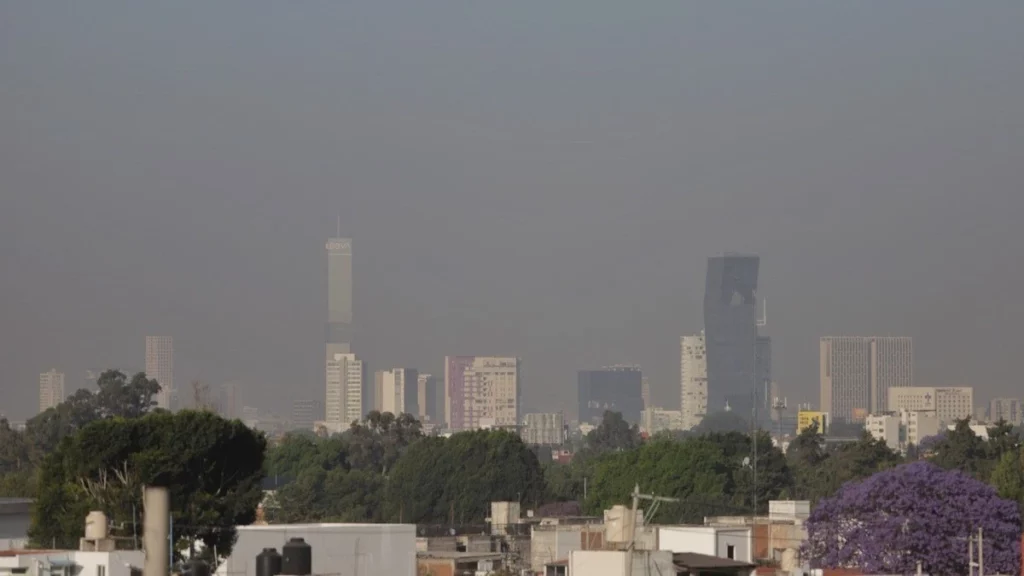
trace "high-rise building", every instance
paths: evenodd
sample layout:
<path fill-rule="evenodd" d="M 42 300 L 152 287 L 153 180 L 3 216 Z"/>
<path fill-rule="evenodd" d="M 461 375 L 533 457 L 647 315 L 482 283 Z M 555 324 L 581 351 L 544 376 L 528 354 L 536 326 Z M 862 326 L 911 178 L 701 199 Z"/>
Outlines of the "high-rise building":
<path fill-rule="evenodd" d="M 327 381 L 325 403 L 325 419 L 329 425 L 345 427 L 352 422 L 361 421 L 364 414 L 364 363 L 353 353 L 335 353 L 327 363 Z"/>
<path fill-rule="evenodd" d="M 704 332 L 698 335 L 692 336 L 685 336 L 681 338 L 681 401 L 682 425 L 684 429 L 690 429 L 699 425 L 707 413 L 708 403 L 708 382 L 706 349 Z"/>
<path fill-rule="evenodd" d="M 1024 424 L 1024 411 L 1022 411 L 1022 400 L 1017 398 L 995 398 L 990 401 L 989 410 L 989 417 L 993 423 L 1004 419 L 1008 423 L 1016 425 L 1020 425 Z"/>
<path fill-rule="evenodd" d="M 659 407 L 648 407 L 642 413 L 640 429 L 642 433 L 649 435 L 653 435 L 660 432 L 684 430 L 683 423 L 683 412 L 674 410 L 666 410 Z"/>
<path fill-rule="evenodd" d="M 294 430 L 313 431 L 315 423 L 323 418 L 323 404 L 319 401 L 310 399 L 293 401 L 291 416 L 291 428 Z"/>
<path fill-rule="evenodd" d="M 821 410 L 830 413 L 836 421 L 863 421 L 869 413 L 879 414 L 890 410 L 889 395 L 892 388 L 908 387 L 913 385 L 913 347 L 911 337 L 824 337 L 819 340 Z"/>
<path fill-rule="evenodd" d="M 641 384 L 641 392 L 643 407 L 645 410 L 653 406 L 651 399 L 651 394 L 650 383 L 648 377 L 642 375 Z"/>
<path fill-rule="evenodd" d="M 422 421 L 438 422 L 443 418 L 444 412 L 444 395 L 439 393 L 437 378 L 430 374 L 418 374 L 417 379 L 417 401 L 418 411 L 417 416 Z"/>
<path fill-rule="evenodd" d="M 558 446 L 563 444 L 565 439 L 565 428 L 564 415 L 560 413 L 529 413 L 524 416 L 523 425 L 520 434 L 524 443 L 532 445 L 539 445 Z"/>
<path fill-rule="evenodd" d="M 176 398 L 176 390 L 174 380 L 174 361 L 173 338 L 169 336 L 146 336 L 145 370 L 147 377 L 157 381 L 161 388 L 156 398 L 158 407 L 169 410 L 174 408 L 174 398 Z"/>
<path fill-rule="evenodd" d="M 336 353 L 346 354 L 351 352 L 352 328 L 353 277 L 352 272 L 352 240 L 348 238 L 332 238 L 326 243 L 328 275 L 328 318 L 326 336 L 328 360 Z"/>
<path fill-rule="evenodd" d="M 913 386 L 889 389 L 888 409 L 891 413 L 903 411 L 933 413 L 943 425 L 951 423 L 957 420 L 974 416 L 973 387 L 928 387 Z"/>
<path fill-rule="evenodd" d="M 492 427 L 515 427 L 519 425 L 518 411 L 520 402 L 521 382 L 520 358 L 514 357 L 447 356 L 445 360 L 445 419 L 450 430 L 470 430 Z"/>
<path fill-rule="evenodd" d="M 578 416 L 580 424 L 600 425 L 605 411 L 619 412 L 625 421 L 636 425 L 640 424 L 643 409 L 642 386 L 642 372 L 638 366 L 613 366 L 597 370 L 582 370 L 578 372 Z"/>
<path fill-rule="evenodd" d="M 381 412 L 389 412 L 395 415 L 406 413 L 414 415 L 419 413 L 418 400 L 418 377 L 416 369 L 396 368 L 388 370 L 375 372 L 375 409 Z"/>
<path fill-rule="evenodd" d="M 758 377 L 757 287 L 760 257 L 752 255 L 727 255 L 708 259 L 703 311 L 705 328 L 708 388 L 708 410 L 712 412 L 720 411 L 728 407 L 745 418 L 749 418 L 763 393 L 763 386 Z"/>
<path fill-rule="evenodd" d="M 230 419 L 235 419 L 240 417 L 239 383 L 234 381 L 224 383 L 220 387 L 217 403 L 218 411 L 223 418 Z"/>
<path fill-rule="evenodd" d="M 54 369 L 40 374 L 39 379 L 39 412 L 43 412 L 60 404 L 65 398 L 65 374 Z"/>

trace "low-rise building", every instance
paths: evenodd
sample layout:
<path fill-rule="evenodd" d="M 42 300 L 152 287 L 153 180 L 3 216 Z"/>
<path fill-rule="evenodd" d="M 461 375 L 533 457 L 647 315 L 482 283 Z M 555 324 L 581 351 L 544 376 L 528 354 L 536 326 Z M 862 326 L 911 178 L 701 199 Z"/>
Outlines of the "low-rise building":
<path fill-rule="evenodd" d="M 664 431 L 678 431 L 685 430 L 683 411 L 667 410 L 657 407 L 653 407 L 648 409 L 643 410 L 641 414 L 641 432 L 649 435 L 653 435 Z"/>
<path fill-rule="evenodd" d="M 891 450 L 905 453 L 910 445 L 918 446 L 924 438 L 938 434 L 940 428 L 938 416 L 932 411 L 902 411 L 898 413 L 887 413 L 868 416 L 865 421 L 865 429 L 877 440 L 884 441 Z"/>
<path fill-rule="evenodd" d="M 0 573 L 17 574 L 28 576 L 52 576 L 56 574 L 71 574 L 107 576 L 131 576 L 134 571 L 141 571 L 145 561 L 144 551 L 88 551 L 66 550 L 8 550 L 0 552 Z"/>
<path fill-rule="evenodd" d="M 895 413 L 903 411 L 914 412 L 934 412 L 941 423 L 948 424 L 960 419 L 971 417 L 974 411 L 973 392 L 973 387 L 894 387 L 889 389 L 888 410 Z"/>
<path fill-rule="evenodd" d="M 695 553 L 752 563 L 752 532 L 749 526 L 719 526 L 678 525 L 674 526 L 657 526 L 658 549 L 675 553 Z"/>

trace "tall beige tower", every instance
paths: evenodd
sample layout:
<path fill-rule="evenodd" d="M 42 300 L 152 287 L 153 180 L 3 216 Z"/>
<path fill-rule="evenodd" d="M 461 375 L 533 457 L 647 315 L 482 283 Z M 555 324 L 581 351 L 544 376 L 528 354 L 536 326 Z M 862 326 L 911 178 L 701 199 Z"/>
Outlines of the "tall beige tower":
<path fill-rule="evenodd" d="M 819 343 L 820 410 L 829 413 L 835 421 L 862 421 L 870 413 L 880 413 L 888 410 L 890 388 L 913 386 L 913 347 L 911 337 L 822 337 Z"/>
<path fill-rule="evenodd" d="M 39 374 L 39 413 L 43 412 L 50 408 L 55 407 L 65 399 L 65 375 L 55 369 Z"/>
<path fill-rule="evenodd" d="M 449 429 L 458 431 L 497 427 L 515 427 L 519 425 L 520 384 L 521 370 L 519 357 L 447 356 L 445 366 L 445 418 Z"/>
<path fill-rule="evenodd" d="M 707 412 L 708 398 L 708 378 L 705 337 L 703 331 L 698 335 L 681 337 L 681 399 L 682 425 L 684 429 L 690 429 L 700 424 Z"/>
<path fill-rule="evenodd" d="M 158 407 L 169 410 L 173 408 L 172 401 L 175 391 L 173 368 L 174 364 L 173 338 L 169 336 L 146 336 L 145 372 L 148 378 L 155 379 L 161 388 L 157 396 L 157 403 Z"/>
<path fill-rule="evenodd" d="M 344 429 L 353 422 L 363 420 L 364 363 L 355 354 L 347 353 L 335 353 L 327 362 L 325 409 L 326 422 L 335 429 Z"/>

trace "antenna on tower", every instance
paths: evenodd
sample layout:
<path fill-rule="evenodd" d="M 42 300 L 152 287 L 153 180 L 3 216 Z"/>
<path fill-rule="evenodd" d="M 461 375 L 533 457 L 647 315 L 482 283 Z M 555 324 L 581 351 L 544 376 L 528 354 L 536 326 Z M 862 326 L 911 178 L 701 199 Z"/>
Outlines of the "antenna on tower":
<path fill-rule="evenodd" d="M 766 300 L 764 297 L 762 305 L 762 314 L 757 320 L 756 324 L 758 327 L 762 327 L 766 326 L 767 321 Z"/>

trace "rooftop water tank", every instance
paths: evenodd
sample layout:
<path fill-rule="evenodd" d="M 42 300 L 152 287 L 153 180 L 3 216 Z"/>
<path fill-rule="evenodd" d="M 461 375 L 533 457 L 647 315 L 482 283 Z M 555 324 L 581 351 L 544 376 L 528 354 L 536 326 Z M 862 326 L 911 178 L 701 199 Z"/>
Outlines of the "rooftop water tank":
<path fill-rule="evenodd" d="M 105 513 L 101 511 L 90 511 L 86 518 L 85 525 L 85 538 L 91 540 L 99 540 L 107 538 L 108 534 L 108 522 Z"/>
<path fill-rule="evenodd" d="M 282 555 L 282 569 L 281 574 L 287 576 L 308 576 L 312 574 L 312 550 L 310 545 L 302 538 L 292 538 L 283 546 Z"/>
<path fill-rule="evenodd" d="M 282 557 L 275 548 L 264 548 L 262 552 L 256 556 L 256 576 L 279 576 L 282 572 Z"/>

